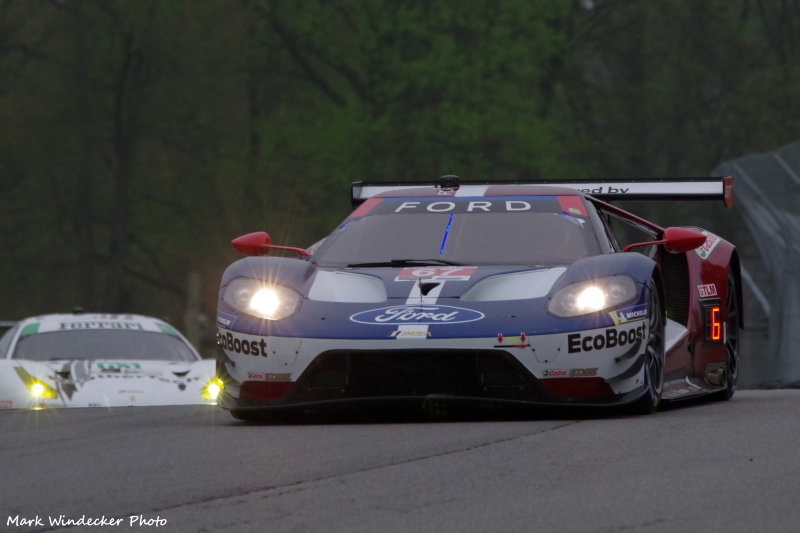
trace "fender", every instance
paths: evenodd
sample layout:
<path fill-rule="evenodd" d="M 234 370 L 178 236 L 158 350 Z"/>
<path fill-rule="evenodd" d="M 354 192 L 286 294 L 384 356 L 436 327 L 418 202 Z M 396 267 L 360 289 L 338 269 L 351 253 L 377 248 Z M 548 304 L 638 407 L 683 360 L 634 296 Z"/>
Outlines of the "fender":
<path fill-rule="evenodd" d="M 573 283 L 591 280 L 601 277 L 617 275 L 621 272 L 625 272 L 642 285 L 646 285 L 658 268 L 656 262 L 640 253 L 632 252 L 587 257 L 574 262 L 554 284 L 550 294 L 554 294 L 560 288 Z"/>
<path fill-rule="evenodd" d="M 717 235 L 712 235 L 718 240 L 709 254 L 703 257 L 699 253 L 691 252 L 687 253 L 690 286 L 692 290 L 693 300 L 696 300 L 695 286 L 711 283 L 715 284 L 720 292 L 721 297 L 727 298 L 727 287 L 728 271 L 732 271 L 736 285 L 737 294 L 739 305 L 739 327 L 744 328 L 744 304 L 740 262 L 738 252 L 733 244 Z M 700 228 L 691 228 L 701 232 Z"/>
<path fill-rule="evenodd" d="M 256 279 L 266 279 L 275 280 L 298 291 L 302 294 L 306 294 L 308 286 L 316 270 L 315 266 L 306 261 L 294 258 L 263 256 L 255 256 L 241 259 L 230 265 L 224 272 L 221 281 L 220 298 L 224 289 L 230 281 L 237 277 L 248 277 Z"/>

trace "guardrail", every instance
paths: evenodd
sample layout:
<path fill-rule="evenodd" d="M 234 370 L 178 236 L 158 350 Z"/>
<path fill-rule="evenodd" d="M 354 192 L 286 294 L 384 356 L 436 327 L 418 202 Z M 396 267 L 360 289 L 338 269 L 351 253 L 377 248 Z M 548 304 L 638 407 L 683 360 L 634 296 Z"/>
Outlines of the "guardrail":
<path fill-rule="evenodd" d="M 743 355 L 754 359 L 765 385 L 800 386 L 800 286 L 798 267 L 800 263 L 800 141 L 782 147 L 772 152 L 744 156 L 721 164 L 713 171 L 712 175 L 734 175 L 736 194 L 735 206 L 742 215 L 762 258 L 766 272 L 756 269 L 745 270 L 744 283 L 749 284 L 756 301 L 750 304 L 748 312 L 757 312 L 759 307 L 768 319 L 769 333 L 762 353 Z"/>

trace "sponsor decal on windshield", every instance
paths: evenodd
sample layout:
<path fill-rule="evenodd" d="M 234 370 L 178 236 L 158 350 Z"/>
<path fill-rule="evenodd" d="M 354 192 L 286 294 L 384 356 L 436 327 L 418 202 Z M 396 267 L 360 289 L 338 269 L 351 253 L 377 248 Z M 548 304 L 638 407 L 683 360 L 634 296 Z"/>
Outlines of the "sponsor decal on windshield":
<path fill-rule="evenodd" d="M 444 213 L 458 212 L 461 213 L 502 212 L 535 211 L 533 205 L 536 200 L 494 200 L 454 201 L 436 201 L 432 202 L 428 201 L 423 202 L 414 200 L 404 201 L 394 208 L 394 213 L 415 212 Z"/>
<path fill-rule="evenodd" d="M 369 198 L 363 203 L 354 211 L 350 214 L 348 218 L 358 218 L 362 217 L 366 215 L 377 205 L 382 201 L 382 198 Z"/>
<path fill-rule="evenodd" d="M 25 326 L 20 333 L 20 338 L 28 335 L 36 334 L 39 333 L 40 323 L 33 323 Z"/>
<path fill-rule="evenodd" d="M 404 214 L 428 213 L 432 214 L 473 213 L 478 214 L 503 212 L 507 213 L 520 212 L 557 213 L 564 212 L 578 216 L 586 216 L 585 207 L 566 199 L 563 204 L 559 203 L 562 197 L 552 196 L 498 196 L 494 197 L 432 198 L 428 199 L 393 198 L 381 198 L 382 202 L 371 202 L 368 206 L 364 204 L 351 215 L 348 220 L 359 219 L 366 215 L 395 213 Z"/>
<path fill-rule="evenodd" d="M 580 216 L 587 217 L 588 214 L 582 199 L 578 196 L 559 196 L 558 201 L 564 213 L 575 216 Z"/>
<path fill-rule="evenodd" d="M 357 323 L 372 325 L 402 325 L 413 324 L 422 325 L 445 324 L 458 324 L 476 321 L 483 319 L 485 314 L 473 310 L 448 306 L 432 305 L 399 305 L 364 311 L 350 316 L 350 320 Z"/>
<path fill-rule="evenodd" d="M 100 321 L 83 321 L 79 322 L 64 322 L 60 323 L 60 330 L 75 329 L 122 329 L 129 330 L 134 329 L 141 330 L 145 329 L 142 324 L 134 322 L 101 321 Z"/>
<path fill-rule="evenodd" d="M 161 323 L 157 323 L 156 325 L 161 332 L 171 336 L 178 337 L 179 337 L 179 335 L 177 331 L 169 325 L 167 324 Z"/>

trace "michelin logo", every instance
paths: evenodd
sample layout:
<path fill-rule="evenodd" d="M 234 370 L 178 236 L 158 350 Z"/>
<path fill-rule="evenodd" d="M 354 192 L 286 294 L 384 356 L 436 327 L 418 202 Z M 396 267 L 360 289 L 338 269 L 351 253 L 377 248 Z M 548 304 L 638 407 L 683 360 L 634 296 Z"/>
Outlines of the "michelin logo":
<path fill-rule="evenodd" d="M 626 323 L 643 319 L 647 317 L 647 306 L 643 304 L 619 310 L 609 313 L 609 314 L 616 325 L 620 325 Z"/>

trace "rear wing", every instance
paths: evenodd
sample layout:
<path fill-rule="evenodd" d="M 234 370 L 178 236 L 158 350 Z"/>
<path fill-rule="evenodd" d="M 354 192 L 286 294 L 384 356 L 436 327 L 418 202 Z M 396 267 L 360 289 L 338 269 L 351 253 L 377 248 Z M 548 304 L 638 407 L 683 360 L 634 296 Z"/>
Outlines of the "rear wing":
<path fill-rule="evenodd" d="M 439 183 L 419 182 L 354 182 L 351 186 L 351 198 L 353 205 L 357 205 L 370 198 L 380 195 L 398 195 L 405 189 L 409 195 L 430 196 L 439 195 L 448 196 L 492 196 L 490 188 L 501 185 L 506 192 L 509 186 L 514 186 L 514 194 L 524 195 L 526 189 L 546 185 L 577 190 L 604 201 L 622 200 L 723 200 L 727 207 L 731 207 L 733 200 L 733 177 L 677 178 L 644 179 L 638 180 L 557 180 L 521 182 L 482 182 L 462 181 L 456 176 L 442 176 Z"/>

